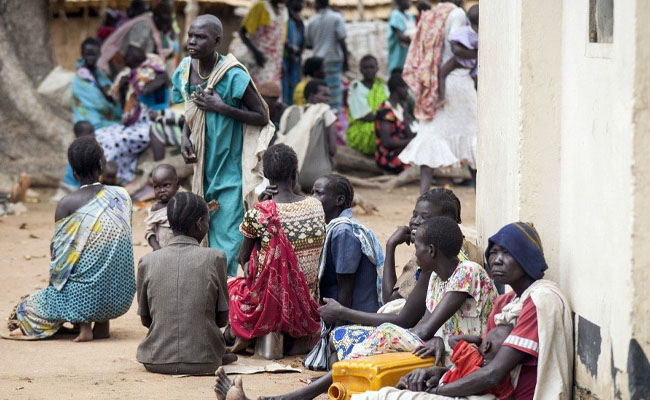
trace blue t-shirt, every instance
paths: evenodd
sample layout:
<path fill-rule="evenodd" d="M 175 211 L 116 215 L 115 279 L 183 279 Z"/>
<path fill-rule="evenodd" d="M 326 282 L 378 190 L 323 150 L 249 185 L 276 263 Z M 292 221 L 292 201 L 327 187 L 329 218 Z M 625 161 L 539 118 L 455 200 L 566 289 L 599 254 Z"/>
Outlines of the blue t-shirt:
<path fill-rule="evenodd" d="M 338 300 L 338 291 L 337 274 L 354 274 L 355 276 L 351 308 L 360 311 L 375 313 L 380 307 L 377 294 L 377 267 L 362 253 L 360 240 L 353 234 L 350 224 L 341 224 L 333 228 L 331 240 L 327 252 L 326 264 L 323 276 L 320 283 L 321 296 Z M 351 209 L 345 209 L 340 216 L 352 216 Z"/>

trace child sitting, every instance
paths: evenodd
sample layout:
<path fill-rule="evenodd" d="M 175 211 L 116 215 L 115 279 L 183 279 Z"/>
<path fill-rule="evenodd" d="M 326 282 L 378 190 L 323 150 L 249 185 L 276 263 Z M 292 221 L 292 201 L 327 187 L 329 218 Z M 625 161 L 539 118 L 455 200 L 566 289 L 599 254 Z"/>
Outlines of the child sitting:
<path fill-rule="evenodd" d="M 179 188 L 179 183 L 175 168 L 168 164 L 159 164 L 152 172 L 152 178 L 155 196 L 158 201 L 149 210 L 149 214 L 145 222 L 145 237 L 151 247 L 155 251 L 167 246 L 174 235 L 170 227 L 167 214 L 167 205 L 170 199 L 175 195 Z"/>
<path fill-rule="evenodd" d="M 320 57 L 310 57 L 305 62 L 303 66 L 303 78 L 296 86 L 294 92 L 293 105 L 303 105 L 307 103 L 307 100 L 304 91 L 307 83 L 313 79 L 325 79 L 324 64 L 324 59 Z"/>
<path fill-rule="evenodd" d="M 347 137 L 348 145 L 364 154 L 371 156 L 375 153 L 376 149 L 375 126 L 375 113 L 380 105 L 388 98 L 389 91 L 384 80 L 376 76 L 378 71 L 378 66 L 377 59 L 371 55 L 367 55 L 360 59 L 360 71 L 363 77 L 363 80 L 354 80 L 350 85 L 347 102 L 348 104 L 348 113 L 350 122 L 347 132 Z"/>
<path fill-rule="evenodd" d="M 470 24 L 456 29 L 450 33 L 449 40 L 452 46 L 452 51 L 456 54 L 441 66 L 439 72 L 439 86 L 438 90 L 439 96 L 436 104 L 436 108 L 442 107 L 446 102 L 445 98 L 446 84 L 446 77 L 454 70 L 458 68 L 464 68 L 469 69 L 476 86 L 477 82 L 477 61 L 476 52 L 478 48 L 479 5 L 474 5 L 469 9 L 467 14 Z M 474 57 L 466 58 L 456 53 L 460 51 L 465 52 L 469 51 L 474 53 Z"/>

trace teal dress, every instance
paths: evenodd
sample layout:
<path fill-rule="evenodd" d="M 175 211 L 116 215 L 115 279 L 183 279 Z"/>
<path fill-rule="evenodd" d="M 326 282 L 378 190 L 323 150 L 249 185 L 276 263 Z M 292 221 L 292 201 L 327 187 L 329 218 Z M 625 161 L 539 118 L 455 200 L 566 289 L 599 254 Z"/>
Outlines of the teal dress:
<path fill-rule="evenodd" d="M 220 249 L 226 254 L 228 264 L 227 271 L 229 276 L 236 276 L 239 250 L 243 237 L 238 228 L 244 216 L 242 189 L 242 169 L 243 125 L 241 121 L 213 112 L 206 112 L 206 129 L 204 147 L 204 199 L 208 202 L 216 199 L 220 205 L 219 209 L 210 213 L 210 226 L 208 235 L 210 247 Z M 226 104 L 239 108 L 242 104 L 242 99 L 251 77 L 240 67 L 232 67 L 216 85 L 216 90 Z M 191 95 L 198 87 L 189 85 L 187 71 L 190 67 L 191 57 L 186 57 L 181 62 L 172 77 L 172 100 L 175 104 L 191 100 Z M 218 63 L 223 61 L 222 55 Z M 202 84 L 204 90 L 206 84 Z"/>
<path fill-rule="evenodd" d="M 392 70 L 397 68 L 402 69 L 404 66 L 409 47 L 399 42 L 399 38 L 395 30 L 406 31 L 409 25 L 415 26 L 415 18 L 409 11 L 403 12 L 398 9 L 393 9 L 390 15 L 389 19 L 388 48 L 389 52 L 388 57 L 388 68 L 389 76 L 392 72 Z"/>

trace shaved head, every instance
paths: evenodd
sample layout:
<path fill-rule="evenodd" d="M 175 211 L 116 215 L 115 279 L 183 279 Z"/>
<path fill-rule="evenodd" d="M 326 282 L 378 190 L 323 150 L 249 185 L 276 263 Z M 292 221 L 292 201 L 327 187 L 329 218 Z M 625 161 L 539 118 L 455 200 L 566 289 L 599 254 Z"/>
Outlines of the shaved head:
<path fill-rule="evenodd" d="M 223 33 L 223 29 L 221 21 L 216 16 L 209 14 L 204 14 L 199 16 L 192 22 L 191 26 L 195 28 L 207 28 L 211 34 L 213 34 L 217 38 L 221 38 Z"/>

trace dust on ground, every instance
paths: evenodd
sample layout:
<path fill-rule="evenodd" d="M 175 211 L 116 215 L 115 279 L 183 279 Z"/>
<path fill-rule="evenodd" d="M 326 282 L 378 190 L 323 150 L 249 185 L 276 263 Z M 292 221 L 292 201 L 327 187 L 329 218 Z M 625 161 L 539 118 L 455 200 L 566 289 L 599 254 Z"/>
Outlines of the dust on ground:
<path fill-rule="evenodd" d="M 59 335 L 52 339 L 31 342 L 0 340 L 1 367 L 0 372 L 0 399 L 90 399 L 213 399 L 214 377 L 188 377 L 180 378 L 149 373 L 135 359 L 137 346 L 147 333 L 136 313 L 137 305 L 135 300 L 128 313 L 111 322 L 111 338 L 87 343 L 73 343 L 71 335 Z M 28 214 L 0 218 L 0 305 L 0 313 L 4 321 L 21 297 L 47 285 L 49 274 L 49 245 L 53 229 L 55 204 L 51 203 L 28 204 Z M 366 215 L 355 209 L 355 215 L 375 232 L 380 242 L 385 243 L 397 226 L 407 224 L 419 192 L 415 185 L 388 192 L 372 189 L 357 189 L 365 198 L 375 203 L 379 210 L 376 215 Z M 261 374 L 244 376 L 244 388 L 249 396 L 275 395 L 304 386 L 308 379 L 313 379 L 323 374 L 306 370 L 300 374 Z M 466 187 L 453 188 L 462 202 L 462 215 L 466 236 L 474 238 L 474 189 Z M 135 210 L 133 220 L 136 262 L 151 249 L 145 245 L 143 223 L 147 210 Z M 400 246 L 397 253 L 398 265 L 403 265 L 413 252 L 412 247 Z M 295 365 L 299 364 L 301 358 L 291 358 L 279 362 Z M 0 332 L 7 333 L 6 324 L 2 324 Z M 327 399 L 325 394 L 318 399 Z"/>

